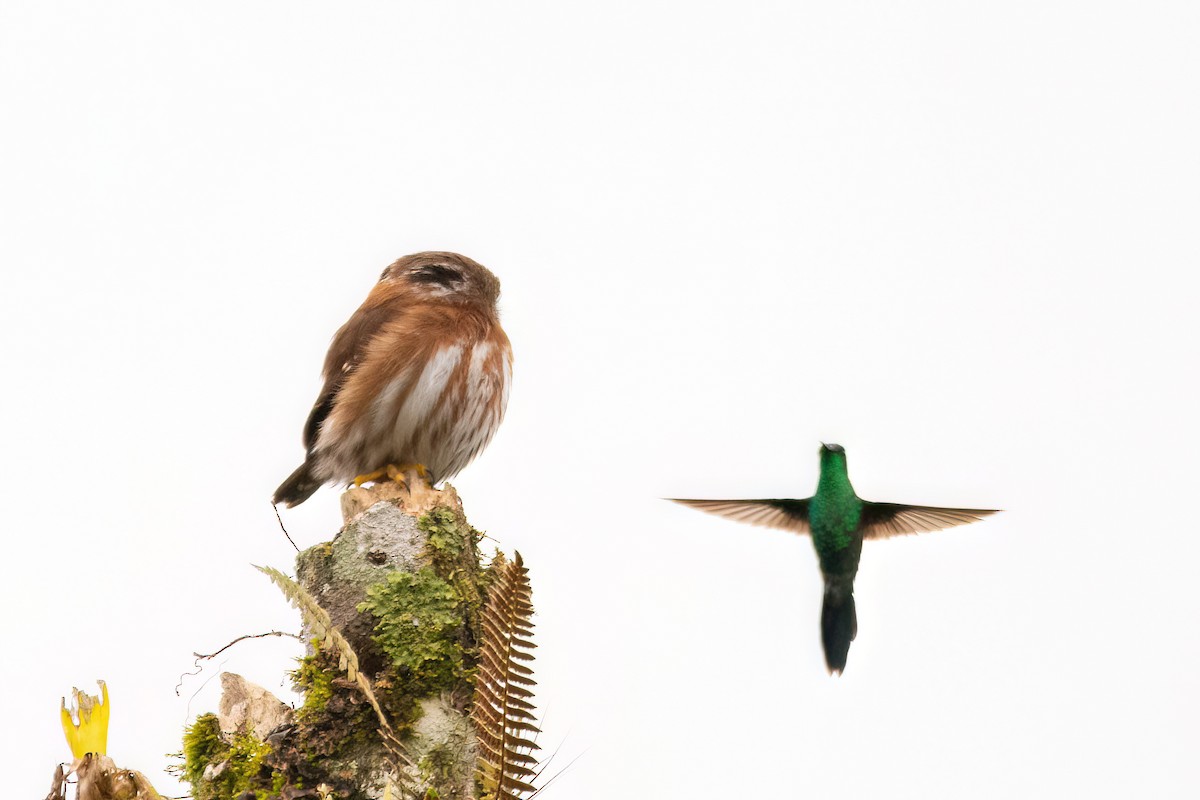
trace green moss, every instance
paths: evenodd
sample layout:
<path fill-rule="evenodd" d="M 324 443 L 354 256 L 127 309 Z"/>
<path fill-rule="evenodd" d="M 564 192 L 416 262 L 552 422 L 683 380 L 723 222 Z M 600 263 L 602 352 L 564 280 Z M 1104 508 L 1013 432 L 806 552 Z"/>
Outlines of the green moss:
<path fill-rule="evenodd" d="M 297 669 L 292 672 L 294 687 L 306 698 L 303 706 L 297 710 L 296 727 L 281 746 L 281 751 L 271 757 L 270 766 L 284 770 L 284 783 L 297 789 L 327 783 L 336 786 L 345 800 L 366 800 L 365 796 L 355 792 L 346 782 L 346 776 L 361 767 L 363 758 L 378 750 L 378 719 L 358 687 L 340 667 L 336 654 L 324 650 L 314 641 L 314 654 L 299 660 Z M 373 681 L 374 693 L 397 734 L 403 739 L 421 714 L 419 702 L 407 686 L 386 669 L 376 675 Z"/>
<path fill-rule="evenodd" d="M 361 696 L 359 689 L 350 683 L 339 666 L 337 658 L 322 649 L 318 640 L 312 640 L 314 654 L 300 659 L 296 670 L 291 673 L 294 688 L 304 697 L 304 703 L 296 712 L 300 738 L 309 763 L 316 765 L 329 758 L 339 758 L 360 748 L 368 741 L 373 741 L 378 723 L 372 710 Z"/>
<path fill-rule="evenodd" d="M 417 527 L 427 535 L 428 545 L 426 552 L 435 573 L 452 586 L 459 602 L 459 613 L 463 624 L 457 639 L 464 655 L 463 676 L 471 676 L 477 663 L 477 644 L 482 635 L 482 614 L 488 583 L 488 574 L 480 565 L 479 543 L 484 535 L 469 524 L 460 509 L 438 506 L 417 520 Z"/>
<path fill-rule="evenodd" d="M 464 551 L 471 551 L 476 532 L 470 528 L 454 509 L 439 505 L 418 519 L 417 528 L 426 533 L 435 567 L 439 573 L 445 573 L 448 567 L 452 569 Z M 469 534 L 465 537 L 463 527 L 469 529 Z"/>
<path fill-rule="evenodd" d="M 229 757 L 231 779 L 229 780 L 231 794 L 235 797 L 245 791 L 257 788 L 267 788 L 272 780 L 270 770 L 263 771 L 264 761 L 271 750 L 270 746 L 249 732 L 236 734 L 232 738 L 232 745 Z"/>
<path fill-rule="evenodd" d="M 464 661 L 460 635 L 463 623 L 458 592 L 431 569 L 424 568 L 415 573 L 391 572 L 385 581 L 367 589 L 368 599 L 357 607 L 376 616 L 374 639 L 395 666 L 408 694 L 422 696 L 453 688 L 464 676 Z"/>
<path fill-rule="evenodd" d="M 299 666 L 291 674 L 294 688 L 304 696 L 304 703 L 297 711 L 297 719 L 302 722 L 308 721 L 313 715 L 323 712 L 333 695 L 333 674 L 322 666 L 318 642 L 314 639 L 312 646 L 316 654 L 299 659 Z"/>
<path fill-rule="evenodd" d="M 183 763 L 182 775 L 192 786 L 198 792 L 204 770 L 209 764 L 221 762 L 230 748 L 221 735 L 219 720 L 215 714 L 209 713 L 198 716 L 194 723 L 185 729 L 183 740 Z"/>
<path fill-rule="evenodd" d="M 499 548 L 495 548 L 487 567 L 481 568 L 477 582 L 478 587 L 482 595 L 486 597 L 492 586 L 495 582 L 499 572 L 498 568 L 507 562 L 507 558 Z"/>
<path fill-rule="evenodd" d="M 217 716 L 210 713 L 199 716 L 194 723 L 185 729 L 183 741 L 183 776 L 192 786 L 192 797 L 196 800 L 228 800 L 248 791 L 265 789 L 273 785 L 275 773 L 265 766 L 265 760 L 271 751 L 269 746 L 249 732 L 226 735 L 222 733 Z M 211 779 L 205 779 L 205 770 L 213 765 Z"/>

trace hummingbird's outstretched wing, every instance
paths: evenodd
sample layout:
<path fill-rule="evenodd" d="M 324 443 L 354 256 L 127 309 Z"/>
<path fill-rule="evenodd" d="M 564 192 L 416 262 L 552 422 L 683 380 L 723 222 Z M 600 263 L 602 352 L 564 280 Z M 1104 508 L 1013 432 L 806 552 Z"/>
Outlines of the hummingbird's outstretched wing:
<path fill-rule="evenodd" d="M 675 502 L 705 511 L 712 514 L 751 524 L 783 529 L 799 534 L 809 534 L 809 499 L 796 500 L 792 499 L 718 500 L 668 498 Z"/>
<path fill-rule="evenodd" d="M 880 539 L 900 535 L 934 531 L 974 522 L 997 512 L 998 510 L 946 508 L 868 502 L 864 501 L 864 507 L 861 519 L 861 528 L 864 539 Z"/>

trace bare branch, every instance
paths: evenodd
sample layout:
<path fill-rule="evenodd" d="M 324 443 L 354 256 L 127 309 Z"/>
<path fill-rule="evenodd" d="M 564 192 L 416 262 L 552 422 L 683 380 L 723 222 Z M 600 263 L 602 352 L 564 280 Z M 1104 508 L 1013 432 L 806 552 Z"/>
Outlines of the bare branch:
<path fill-rule="evenodd" d="M 181 673 L 179 680 L 175 688 L 175 695 L 180 697 L 180 691 L 186 677 L 199 675 L 203 671 L 202 660 L 211 660 L 239 642 L 249 639 L 258 639 L 268 637 L 279 637 L 284 636 L 296 639 L 303 642 L 303 637 L 294 633 L 278 631 L 271 631 L 262 634 L 244 635 L 238 637 L 211 654 L 202 654 L 194 652 L 194 671 Z"/>

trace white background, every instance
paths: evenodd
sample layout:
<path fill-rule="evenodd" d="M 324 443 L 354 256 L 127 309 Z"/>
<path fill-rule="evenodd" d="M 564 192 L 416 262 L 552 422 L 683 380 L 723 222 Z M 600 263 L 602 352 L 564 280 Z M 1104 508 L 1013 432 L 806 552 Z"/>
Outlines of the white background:
<path fill-rule="evenodd" d="M 284 693 L 297 642 L 244 643 L 173 691 L 192 659 L 242 634 L 297 626 L 297 615 L 251 563 L 292 566 L 267 497 L 303 457 L 299 440 L 328 340 L 394 257 L 425 249 L 456 249 L 486 264 L 503 280 L 502 315 L 517 355 L 509 416 L 489 450 L 455 481 L 474 524 L 527 558 L 534 582 L 545 746 L 562 749 L 550 773 L 579 755 L 546 798 L 1182 796 L 1197 784 L 1198 636 L 1196 227 L 1200 210 L 1200 11 L 1194 3 L 945 2 L 59 3 L 9 1 L 0 8 L 0 270 L 4 657 L 0 658 L 0 750 L 7 797 L 41 797 L 66 750 L 56 714 L 61 694 L 105 677 L 113 695 L 109 753 L 174 795 L 184 792 L 161 772 L 190 717 L 216 706 L 219 666 Z M 842 679 L 826 675 L 819 644 L 820 583 L 809 541 L 709 517 L 656 498 L 811 495 L 820 440 L 844 444 L 857 491 L 871 500 L 1006 508 L 1005 514 L 962 529 L 866 545 L 858 586 L 859 633 Z M 333 487 L 283 517 L 301 547 L 327 540 L 341 525 Z"/>

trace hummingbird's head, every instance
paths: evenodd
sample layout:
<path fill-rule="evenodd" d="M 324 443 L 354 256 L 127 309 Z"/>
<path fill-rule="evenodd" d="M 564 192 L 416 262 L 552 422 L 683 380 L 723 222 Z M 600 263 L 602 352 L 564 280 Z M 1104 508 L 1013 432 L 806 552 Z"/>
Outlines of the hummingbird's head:
<path fill-rule="evenodd" d="M 846 458 L 844 449 L 841 445 L 822 443 L 819 451 L 820 462 L 823 469 L 827 467 L 834 469 L 845 470 Z"/>

